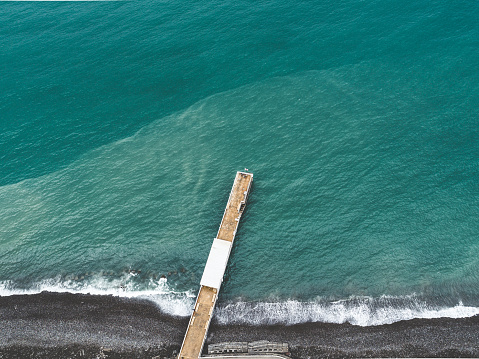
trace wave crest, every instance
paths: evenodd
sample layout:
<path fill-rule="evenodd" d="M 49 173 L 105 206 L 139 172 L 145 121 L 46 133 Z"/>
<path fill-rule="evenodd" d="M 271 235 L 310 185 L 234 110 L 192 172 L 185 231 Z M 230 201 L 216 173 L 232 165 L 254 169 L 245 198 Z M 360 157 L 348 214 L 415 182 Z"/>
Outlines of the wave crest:
<path fill-rule="evenodd" d="M 461 301 L 456 306 L 448 307 L 433 306 L 424 301 L 412 296 L 396 298 L 384 296 L 380 298 L 363 297 L 332 302 L 319 299 L 313 302 L 302 302 L 294 300 L 275 302 L 239 302 L 226 304 L 217 308 L 215 316 L 220 324 L 240 324 L 269 325 L 276 324 L 291 325 L 308 322 L 345 323 L 361 326 L 374 326 L 394 323 L 400 321 L 421 318 L 439 318 L 443 317 L 456 318 L 470 317 L 479 314 L 479 307 L 464 306 Z"/>
<path fill-rule="evenodd" d="M 189 291 L 183 292 L 174 290 L 167 282 L 167 278 L 161 278 L 158 280 L 151 279 L 146 283 L 139 283 L 136 279 L 136 275 L 129 273 L 116 278 L 107 278 L 100 276 L 95 276 L 81 281 L 73 280 L 67 280 L 61 277 L 43 280 L 30 285 L 28 289 L 19 288 L 13 281 L 6 281 L 0 282 L 0 296 L 23 295 L 36 294 L 44 291 L 53 292 L 63 292 L 98 295 L 110 295 L 128 298 L 137 298 L 149 300 L 155 303 L 160 309 L 164 313 L 174 316 L 189 316 L 194 305 L 195 299 L 195 294 Z"/>
<path fill-rule="evenodd" d="M 437 305 L 415 295 L 401 297 L 383 296 L 378 298 L 366 297 L 353 297 L 343 300 L 335 301 L 319 298 L 313 301 L 281 300 L 252 302 L 244 301 L 235 301 L 227 303 L 220 303 L 215 310 L 214 318 L 219 324 L 280 325 L 291 325 L 310 322 L 334 323 L 338 324 L 347 323 L 359 326 L 375 326 L 413 319 L 450 318 L 460 318 L 471 317 L 479 314 L 479 307 L 464 305 L 460 300 L 454 305 Z M 166 278 L 152 279 L 140 282 L 135 274 L 127 273 L 119 277 L 109 278 L 99 275 L 81 280 L 67 279 L 60 277 L 39 281 L 25 289 L 11 281 L 0 281 L 0 296 L 22 295 L 35 294 L 45 291 L 54 292 L 65 292 L 98 295 L 110 295 L 129 298 L 139 298 L 148 300 L 156 304 L 163 313 L 174 316 L 186 317 L 190 315 L 195 302 L 196 293 L 189 291 L 178 291 L 168 283 Z"/>

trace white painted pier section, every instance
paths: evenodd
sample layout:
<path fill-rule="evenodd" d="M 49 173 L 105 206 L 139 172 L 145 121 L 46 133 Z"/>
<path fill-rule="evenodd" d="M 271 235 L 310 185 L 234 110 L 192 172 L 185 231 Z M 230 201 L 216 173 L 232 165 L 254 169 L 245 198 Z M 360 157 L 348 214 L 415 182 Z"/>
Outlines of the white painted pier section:
<path fill-rule="evenodd" d="M 224 275 L 228 262 L 230 253 L 232 248 L 233 242 L 215 238 L 213 242 L 205 268 L 200 283 L 201 286 L 206 286 L 210 287 L 215 288 L 219 290 L 223 280 Z"/>

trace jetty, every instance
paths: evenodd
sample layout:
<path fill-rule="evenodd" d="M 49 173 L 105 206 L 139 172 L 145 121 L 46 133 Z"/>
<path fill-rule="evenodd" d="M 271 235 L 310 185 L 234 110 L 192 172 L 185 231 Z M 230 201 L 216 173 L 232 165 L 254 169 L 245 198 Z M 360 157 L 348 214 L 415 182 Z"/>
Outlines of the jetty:
<path fill-rule="evenodd" d="M 204 270 L 200 283 L 200 289 L 195 304 L 178 357 L 178 359 L 198 359 L 202 352 L 218 295 L 235 237 L 239 222 L 245 208 L 248 195 L 250 191 L 253 178 L 253 174 L 248 172 L 238 171 L 235 178 L 223 216 L 217 235 L 213 242 Z"/>

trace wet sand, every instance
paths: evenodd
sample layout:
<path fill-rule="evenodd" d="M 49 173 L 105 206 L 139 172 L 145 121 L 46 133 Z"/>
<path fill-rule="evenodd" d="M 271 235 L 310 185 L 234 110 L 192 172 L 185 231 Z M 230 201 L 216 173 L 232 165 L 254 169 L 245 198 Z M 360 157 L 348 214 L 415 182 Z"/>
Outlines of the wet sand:
<path fill-rule="evenodd" d="M 97 296 L 61 293 L 40 293 L 42 294 L 0 297 L 0 358 L 151 358 L 157 356 L 164 358 L 172 357 L 178 352 L 189 318 L 177 318 L 165 315 L 151 302 L 106 296 Z M 279 326 L 219 325 L 213 322 L 210 328 L 207 342 L 268 340 L 290 343 L 292 358 L 397 357 L 479 357 L 479 316 L 461 319 L 419 319 L 372 327 L 361 327 L 345 324 L 308 323 L 291 326 Z"/>

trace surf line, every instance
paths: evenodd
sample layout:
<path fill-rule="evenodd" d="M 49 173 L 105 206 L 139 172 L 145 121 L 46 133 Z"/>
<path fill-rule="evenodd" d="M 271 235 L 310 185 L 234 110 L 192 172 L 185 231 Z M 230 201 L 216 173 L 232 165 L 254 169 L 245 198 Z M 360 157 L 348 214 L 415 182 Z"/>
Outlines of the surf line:
<path fill-rule="evenodd" d="M 248 195 L 250 191 L 253 178 L 253 174 L 248 172 L 238 171 L 235 178 L 217 235 L 213 242 L 204 270 L 200 283 L 200 288 L 178 357 L 178 359 L 198 359 L 202 352 L 218 295 L 235 237 L 239 221 L 244 211 Z"/>

